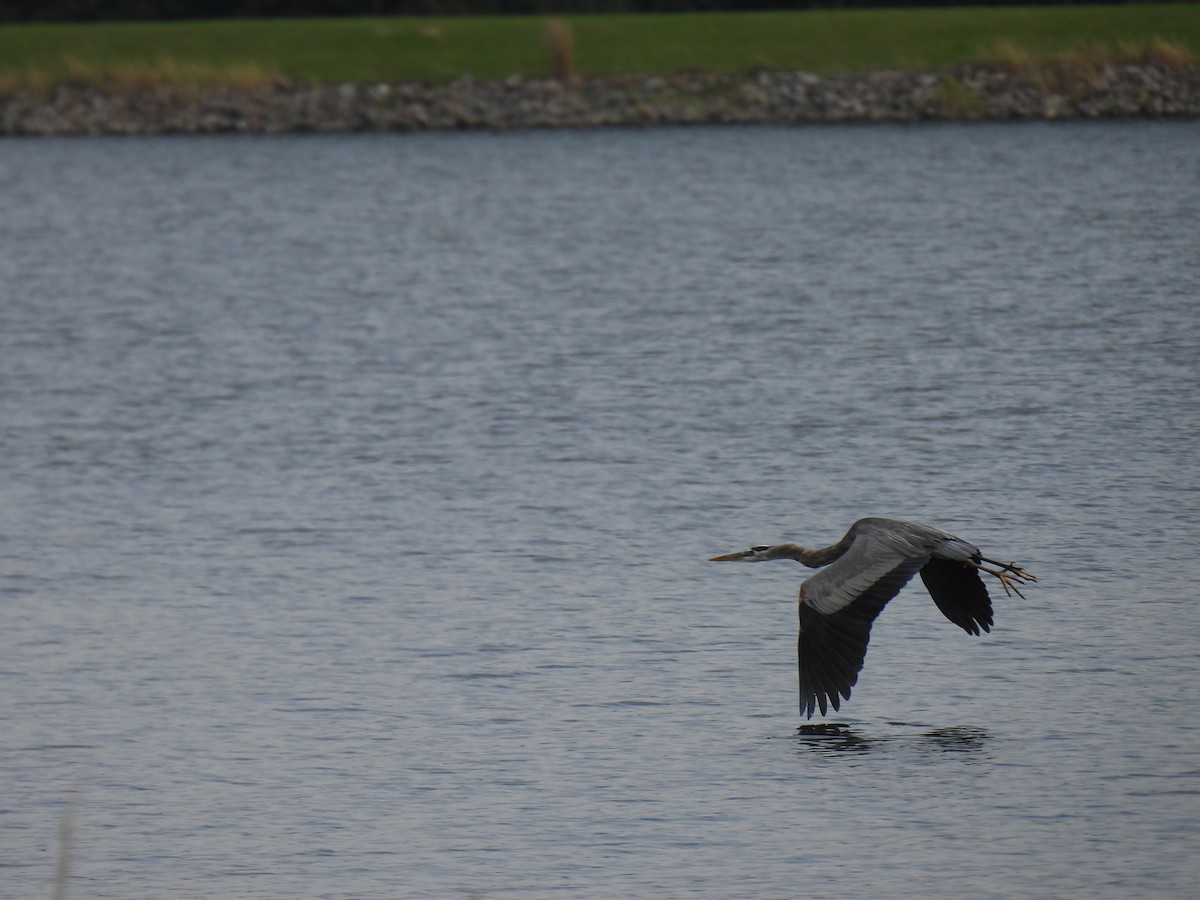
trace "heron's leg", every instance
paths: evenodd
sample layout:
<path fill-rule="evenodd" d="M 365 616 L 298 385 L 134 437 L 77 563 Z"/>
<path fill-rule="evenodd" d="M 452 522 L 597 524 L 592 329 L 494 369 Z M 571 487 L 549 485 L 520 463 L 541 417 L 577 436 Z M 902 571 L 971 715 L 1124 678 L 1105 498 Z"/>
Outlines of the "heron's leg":
<path fill-rule="evenodd" d="M 1007 595 L 1015 594 L 1025 600 L 1025 598 L 1018 585 L 1036 581 L 1036 577 L 1025 570 L 1013 564 L 1004 564 L 980 557 L 983 560 L 1001 568 L 991 568 L 973 560 L 967 562 L 970 566 L 993 575 L 999 579 Z"/>

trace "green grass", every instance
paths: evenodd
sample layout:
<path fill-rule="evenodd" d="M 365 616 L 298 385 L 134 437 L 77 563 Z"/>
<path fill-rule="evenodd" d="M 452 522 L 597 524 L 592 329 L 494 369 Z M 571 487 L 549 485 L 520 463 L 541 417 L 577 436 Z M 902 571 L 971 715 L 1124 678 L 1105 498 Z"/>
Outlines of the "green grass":
<path fill-rule="evenodd" d="M 1099 54 L 1130 55 L 1153 39 L 1167 42 L 1187 59 L 1200 55 L 1200 3 L 1103 6 L 907 9 L 724 14 L 565 16 L 574 38 L 573 66 L 579 75 L 666 74 L 690 68 L 732 74 L 761 69 L 800 69 L 823 74 L 893 68 L 940 70 L 964 63 L 1007 63 L 1015 56 L 1028 60 L 1089 48 Z M 553 65 L 544 18 L 475 18 L 367 18 L 0 26 L 0 86 L 44 86 L 63 81 L 125 80 L 250 81 L 278 76 L 309 82 L 446 81 L 467 72 L 480 79 L 549 75 Z"/>

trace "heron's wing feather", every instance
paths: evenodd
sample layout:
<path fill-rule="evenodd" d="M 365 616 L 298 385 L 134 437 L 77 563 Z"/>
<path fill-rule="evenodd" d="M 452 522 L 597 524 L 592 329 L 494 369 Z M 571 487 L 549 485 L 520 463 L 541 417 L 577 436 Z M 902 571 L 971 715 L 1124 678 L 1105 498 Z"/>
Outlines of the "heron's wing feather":
<path fill-rule="evenodd" d="M 989 631 L 993 623 L 993 613 L 991 601 L 985 586 L 976 569 L 955 561 L 932 557 L 920 571 L 921 578 L 935 603 L 948 620 L 974 635 Z"/>
<path fill-rule="evenodd" d="M 801 592 L 798 660 L 801 715 L 811 717 L 818 709 L 825 715 L 830 707 L 839 710 L 841 698 L 848 699 L 864 663 L 872 625 L 882 609 L 927 562 L 929 555 L 911 556 L 870 535 L 860 535 L 844 556 L 804 582 Z"/>
<path fill-rule="evenodd" d="M 918 563 L 909 573 L 909 577 L 928 561 L 931 552 L 927 549 L 893 541 L 886 536 L 871 532 L 858 534 L 848 550 L 838 559 L 804 581 L 801 589 L 802 603 L 819 613 L 831 615 L 855 603 L 862 595 L 890 573 L 910 562 Z M 895 590 L 903 586 L 903 581 Z"/>

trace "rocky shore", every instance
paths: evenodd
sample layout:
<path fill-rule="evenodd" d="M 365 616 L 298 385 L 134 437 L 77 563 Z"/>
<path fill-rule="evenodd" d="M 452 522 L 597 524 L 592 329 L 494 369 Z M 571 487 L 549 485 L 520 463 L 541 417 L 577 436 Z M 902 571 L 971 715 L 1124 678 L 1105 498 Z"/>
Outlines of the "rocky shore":
<path fill-rule="evenodd" d="M 775 124 L 957 120 L 999 121 L 1065 119 L 1200 117 L 1200 68 L 1159 65 L 1106 65 L 1084 72 L 1023 72 L 1004 69 L 962 69 L 946 73 L 881 72 L 828 77 L 799 72 L 763 72 L 741 78 L 690 72 L 669 77 L 625 77 L 562 82 L 551 79 L 476 81 L 466 76 L 446 85 L 386 84 L 315 86 L 278 82 L 252 87 L 165 85 L 60 86 L 44 93 L 19 92 L 0 98 L 0 135 L 58 135 L 346 132 L 393 132 L 464 128 L 493 129 L 704 124 Z"/>

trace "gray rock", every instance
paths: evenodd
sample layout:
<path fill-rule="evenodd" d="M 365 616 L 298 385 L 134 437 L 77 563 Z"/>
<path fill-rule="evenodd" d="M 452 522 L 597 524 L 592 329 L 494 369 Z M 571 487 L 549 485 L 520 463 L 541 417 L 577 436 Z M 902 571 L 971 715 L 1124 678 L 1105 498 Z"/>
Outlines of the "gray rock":
<path fill-rule="evenodd" d="M 158 86 L 136 90 L 62 85 L 45 94 L 18 92 L 0 98 L 0 135 L 133 134 L 247 132 L 251 133 L 385 131 L 473 128 L 494 129 L 716 123 L 901 122 L 928 120 L 1014 120 L 1200 116 L 1200 68 L 1153 65 L 1109 65 L 1067 87 L 1045 87 L 1014 71 L 965 67 L 951 72 L 880 72 L 825 77 L 803 72 L 758 72 L 743 78 L 691 71 L 667 77 L 584 79 L 570 83 L 512 76 L 492 83 L 463 76 L 446 85 L 390 84 L 318 86 L 276 82 L 254 88 Z"/>

